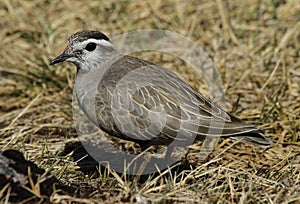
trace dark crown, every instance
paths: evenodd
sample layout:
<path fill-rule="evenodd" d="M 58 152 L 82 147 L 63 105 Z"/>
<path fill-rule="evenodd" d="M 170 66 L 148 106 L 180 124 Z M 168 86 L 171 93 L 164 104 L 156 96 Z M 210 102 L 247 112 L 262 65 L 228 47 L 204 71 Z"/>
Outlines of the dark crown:
<path fill-rule="evenodd" d="M 100 40 L 102 39 L 110 42 L 109 38 L 104 34 L 98 31 L 86 30 L 81 31 L 77 32 L 71 36 L 68 40 L 69 43 L 73 42 L 81 42 L 88 39 L 96 39 Z"/>

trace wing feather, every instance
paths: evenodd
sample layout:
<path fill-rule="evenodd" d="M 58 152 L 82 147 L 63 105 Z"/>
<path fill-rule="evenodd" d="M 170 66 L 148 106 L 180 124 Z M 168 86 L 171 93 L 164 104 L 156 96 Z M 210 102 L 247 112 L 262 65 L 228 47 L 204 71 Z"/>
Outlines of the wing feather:
<path fill-rule="evenodd" d="M 136 58 L 125 56 L 110 66 L 110 67 L 104 75 L 98 87 L 98 92 L 96 98 L 96 103 L 102 105 L 96 108 L 98 123 L 104 130 L 112 135 L 129 140 L 136 141 L 142 144 L 149 140 L 148 144 L 155 145 L 166 144 L 175 139 L 182 140 L 189 140 L 193 135 L 198 139 L 203 139 L 206 137 L 237 136 L 253 132 L 258 132 L 259 130 L 253 126 L 246 124 L 241 120 L 231 115 L 215 104 L 211 102 L 196 91 L 174 73 L 158 65 Z"/>

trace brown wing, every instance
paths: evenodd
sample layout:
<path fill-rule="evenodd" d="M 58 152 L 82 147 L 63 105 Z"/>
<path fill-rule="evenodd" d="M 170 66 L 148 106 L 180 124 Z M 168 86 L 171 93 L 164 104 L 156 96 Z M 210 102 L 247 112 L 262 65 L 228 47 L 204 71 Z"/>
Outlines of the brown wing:
<path fill-rule="evenodd" d="M 97 117 L 100 127 L 110 134 L 124 139 L 138 142 L 143 145 L 159 145 L 168 144 L 174 140 L 186 142 L 190 144 L 196 139 L 203 139 L 206 137 L 237 137 L 246 141 L 255 143 L 256 139 L 252 139 L 258 137 L 262 145 L 269 144 L 269 141 L 260 134 L 258 129 L 251 125 L 246 124 L 237 118 L 229 114 L 213 103 L 208 100 L 193 89 L 173 72 L 158 65 L 132 57 L 125 56 L 113 64 L 104 75 L 98 87 L 98 93 L 96 98 L 97 108 Z"/>

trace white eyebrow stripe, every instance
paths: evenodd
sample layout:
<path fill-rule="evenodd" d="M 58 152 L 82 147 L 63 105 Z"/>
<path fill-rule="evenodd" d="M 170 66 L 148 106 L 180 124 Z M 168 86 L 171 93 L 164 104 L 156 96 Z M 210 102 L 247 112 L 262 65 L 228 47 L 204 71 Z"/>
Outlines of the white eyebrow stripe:
<path fill-rule="evenodd" d="M 84 47 L 89 43 L 95 43 L 102 46 L 113 47 L 114 47 L 113 44 L 106 40 L 102 39 L 98 40 L 100 39 L 87 39 L 89 40 L 85 40 L 84 43 Z"/>

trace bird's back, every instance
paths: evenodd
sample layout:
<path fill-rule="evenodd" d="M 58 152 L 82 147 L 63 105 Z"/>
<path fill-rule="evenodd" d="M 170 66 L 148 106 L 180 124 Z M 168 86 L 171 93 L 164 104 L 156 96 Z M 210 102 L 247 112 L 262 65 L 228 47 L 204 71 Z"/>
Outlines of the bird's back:
<path fill-rule="evenodd" d="M 231 137 L 236 138 L 263 146 L 268 146 L 271 141 L 264 137 L 256 127 L 249 125 L 232 115 L 226 112 L 193 89 L 184 81 L 171 71 L 156 64 L 133 57 L 129 56 L 123 56 L 109 66 L 99 82 L 95 99 L 95 109 L 98 124 L 100 128 L 111 135 L 123 139 L 137 142 L 144 148 L 153 145 L 166 145 L 176 141 L 184 145 L 189 145 L 193 143 L 195 139 L 200 139 L 222 137 Z"/>

